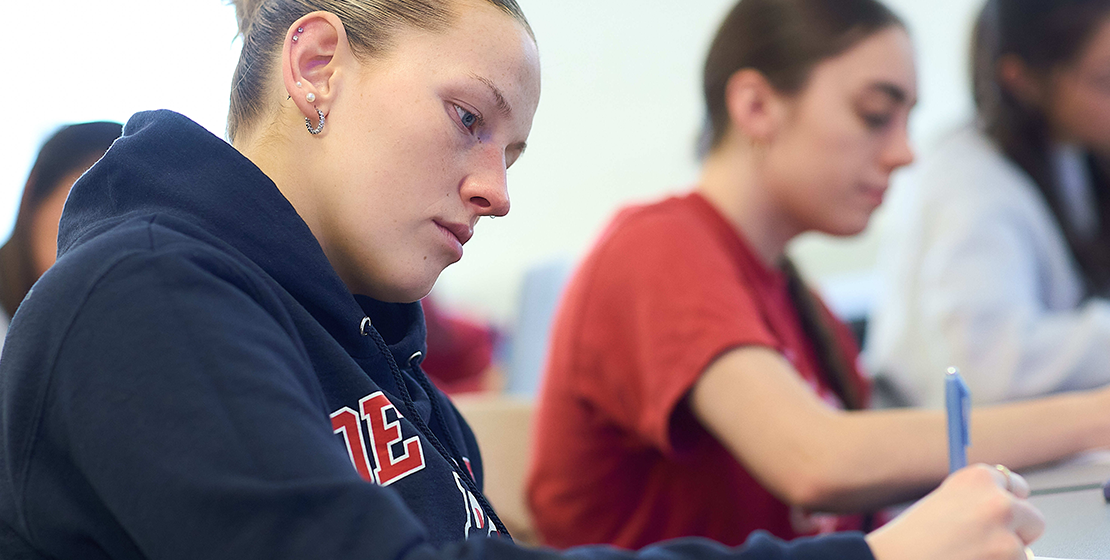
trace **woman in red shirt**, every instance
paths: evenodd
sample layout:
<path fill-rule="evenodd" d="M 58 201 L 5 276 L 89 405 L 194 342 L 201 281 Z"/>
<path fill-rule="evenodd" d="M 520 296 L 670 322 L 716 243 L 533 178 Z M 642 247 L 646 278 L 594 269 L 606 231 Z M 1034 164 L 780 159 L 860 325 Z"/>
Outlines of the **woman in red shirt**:
<path fill-rule="evenodd" d="M 906 128 L 917 90 L 912 46 L 904 26 L 893 13 L 874 0 L 741 0 L 725 19 L 710 49 L 703 84 L 710 120 L 701 178 L 694 193 L 624 210 L 607 229 L 573 278 L 556 319 L 551 355 L 540 403 L 529 495 L 538 528 L 550 545 L 605 542 L 634 548 L 669 537 L 699 535 L 735 545 L 759 529 L 784 538 L 867 526 L 860 514 L 920 496 L 940 482 L 947 471 L 945 418 L 942 412 L 925 410 L 867 411 L 869 387 L 856 368 L 857 349 L 848 332 L 806 288 L 784 252 L 789 241 L 807 230 L 847 236 L 861 231 L 881 201 L 892 171 L 913 161 Z M 1040 464 L 1090 448 L 1110 445 L 1110 392 L 1068 395 L 974 412 L 972 459 L 1019 467 Z"/>

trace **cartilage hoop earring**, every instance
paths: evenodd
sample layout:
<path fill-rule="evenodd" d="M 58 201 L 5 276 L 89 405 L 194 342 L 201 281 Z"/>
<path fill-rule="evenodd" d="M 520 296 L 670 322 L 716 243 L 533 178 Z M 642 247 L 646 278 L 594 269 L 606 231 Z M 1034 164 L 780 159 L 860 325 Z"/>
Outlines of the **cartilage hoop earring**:
<path fill-rule="evenodd" d="M 308 130 L 312 135 L 316 135 L 320 134 L 323 130 L 325 125 L 325 117 L 323 113 L 320 109 L 316 108 L 318 114 L 319 120 L 318 125 L 314 128 L 311 123 L 310 119 L 306 117 L 305 120 L 306 126 Z"/>

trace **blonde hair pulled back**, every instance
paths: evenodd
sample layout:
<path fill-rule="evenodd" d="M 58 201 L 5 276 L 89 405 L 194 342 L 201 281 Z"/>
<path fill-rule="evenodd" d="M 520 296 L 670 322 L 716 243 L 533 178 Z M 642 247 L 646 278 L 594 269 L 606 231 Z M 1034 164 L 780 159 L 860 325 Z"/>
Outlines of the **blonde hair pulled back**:
<path fill-rule="evenodd" d="M 267 112 L 271 106 L 266 97 L 266 81 L 279 62 L 282 45 L 289 27 L 304 15 L 318 11 L 330 12 L 338 17 L 344 26 L 353 54 L 362 60 L 387 53 L 396 32 L 407 27 L 434 32 L 447 28 L 453 21 L 456 0 L 233 0 L 243 45 L 232 82 L 227 130 L 228 138 L 234 140 L 237 133 Z M 530 27 L 516 0 L 486 0 L 522 24 L 532 34 Z"/>

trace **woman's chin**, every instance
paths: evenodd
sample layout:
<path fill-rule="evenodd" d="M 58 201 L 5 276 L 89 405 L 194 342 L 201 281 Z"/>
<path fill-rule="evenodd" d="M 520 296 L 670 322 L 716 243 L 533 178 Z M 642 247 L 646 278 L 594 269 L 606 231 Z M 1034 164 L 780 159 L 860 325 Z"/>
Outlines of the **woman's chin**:
<path fill-rule="evenodd" d="M 398 286 L 393 289 L 383 292 L 381 296 L 371 296 L 376 299 L 389 303 L 412 303 L 420 300 L 427 296 L 431 291 L 435 282 L 435 278 L 429 281 L 416 282 L 402 286 Z"/>
<path fill-rule="evenodd" d="M 870 213 L 867 216 L 857 220 L 841 222 L 829 226 L 820 230 L 823 233 L 838 237 L 850 237 L 855 236 L 863 232 L 868 226 L 870 219 Z"/>
<path fill-rule="evenodd" d="M 418 301 L 428 295 L 438 278 L 440 270 L 434 273 L 407 275 L 391 278 L 365 278 L 353 285 L 348 281 L 348 289 L 354 294 L 366 296 L 387 303 L 410 303 Z"/>

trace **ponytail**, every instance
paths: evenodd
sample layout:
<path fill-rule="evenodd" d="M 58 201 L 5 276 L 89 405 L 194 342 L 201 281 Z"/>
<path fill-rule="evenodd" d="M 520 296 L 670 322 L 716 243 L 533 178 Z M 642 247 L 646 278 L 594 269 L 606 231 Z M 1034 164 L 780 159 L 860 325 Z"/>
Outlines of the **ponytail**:
<path fill-rule="evenodd" d="M 787 278 L 787 288 L 790 299 L 799 317 L 803 332 L 814 348 L 818 360 L 818 364 L 825 381 L 844 404 L 847 410 L 863 410 L 867 404 L 866 394 L 860 382 L 858 372 L 843 351 L 825 311 L 817 298 L 805 284 L 790 258 L 785 258 L 781 267 Z"/>

